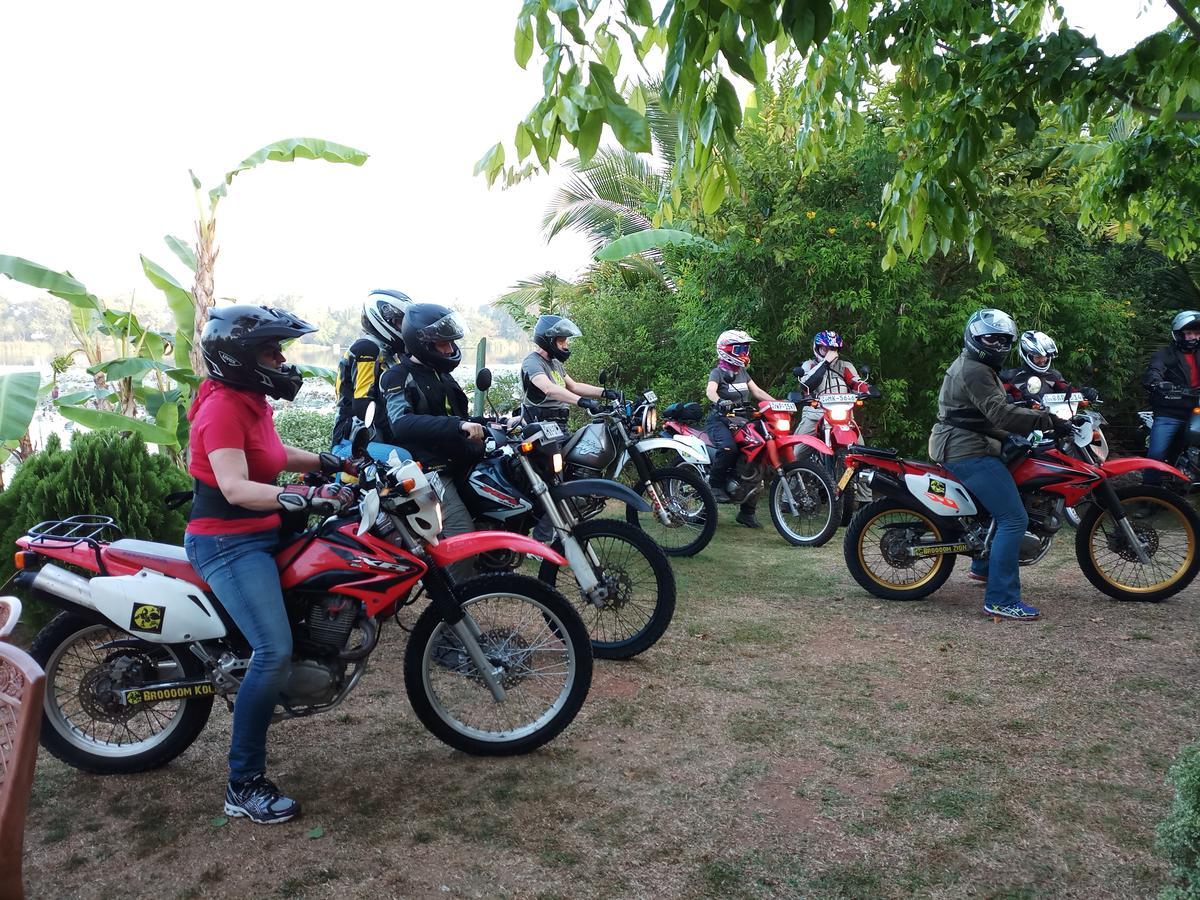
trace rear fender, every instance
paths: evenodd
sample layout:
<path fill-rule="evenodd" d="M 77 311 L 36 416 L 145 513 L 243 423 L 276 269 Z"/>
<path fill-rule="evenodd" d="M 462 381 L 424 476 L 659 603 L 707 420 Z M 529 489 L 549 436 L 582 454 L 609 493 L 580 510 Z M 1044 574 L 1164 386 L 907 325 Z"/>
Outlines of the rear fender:
<path fill-rule="evenodd" d="M 667 450 L 678 453 L 684 461 L 692 464 L 707 465 L 709 461 L 707 453 L 699 450 L 690 443 L 683 440 L 652 437 L 637 442 L 636 446 L 640 452 L 645 453 L 656 450 Z"/>
<path fill-rule="evenodd" d="M 1117 476 L 1140 470 L 1153 470 L 1168 474 L 1183 481 L 1188 481 L 1187 476 L 1178 469 L 1163 462 L 1143 457 L 1121 457 L 1107 460 L 1098 467 L 1109 477 Z"/>
<path fill-rule="evenodd" d="M 464 559 L 495 550 L 509 550 L 548 561 L 560 566 L 567 566 L 567 560 L 549 547 L 527 536 L 505 531 L 492 530 L 472 532 L 443 539 L 425 549 L 437 565 L 444 567 Z"/>
<path fill-rule="evenodd" d="M 566 498 L 575 497 L 598 496 L 619 500 L 641 512 L 648 512 L 652 510 L 647 502 L 625 485 L 604 479 L 579 479 L 563 483 L 550 485 L 549 490 L 551 496 L 556 502 Z"/>

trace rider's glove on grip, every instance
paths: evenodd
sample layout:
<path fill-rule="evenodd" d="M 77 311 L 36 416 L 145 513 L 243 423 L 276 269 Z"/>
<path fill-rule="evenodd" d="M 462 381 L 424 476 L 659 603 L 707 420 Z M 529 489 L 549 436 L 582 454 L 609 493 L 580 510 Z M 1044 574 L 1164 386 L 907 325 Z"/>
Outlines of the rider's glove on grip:
<path fill-rule="evenodd" d="M 282 508 L 289 511 L 306 511 L 323 515 L 332 515 L 340 512 L 353 501 L 353 492 L 348 486 L 326 485 L 315 487 L 298 484 L 290 484 L 283 488 L 277 499 Z"/>
<path fill-rule="evenodd" d="M 621 393 L 617 390 L 605 388 L 602 392 L 602 398 L 609 400 L 618 400 L 623 399 Z"/>
<path fill-rule="evenodd" d="M 579 407 L 592 413 L 598 412 L 600 408 L 598 401 L 592 398 L 581 397 L 576 403 Z"/>
<path fill-rule="evenodd" d="M 360 473 L 358 463 L 349 458 L 342 458 L 330 452 L 326 451 L 319 454 L 321 471 L 323 475 L 332 475 L 343 473 L 356 476 Z"/>
<path fill-rule="evenodd" d="M 718 403 L 718 411 L 724 414 L 731 412 L 734 407 L 734 403 L 729 400 L 720 400 Z"/>

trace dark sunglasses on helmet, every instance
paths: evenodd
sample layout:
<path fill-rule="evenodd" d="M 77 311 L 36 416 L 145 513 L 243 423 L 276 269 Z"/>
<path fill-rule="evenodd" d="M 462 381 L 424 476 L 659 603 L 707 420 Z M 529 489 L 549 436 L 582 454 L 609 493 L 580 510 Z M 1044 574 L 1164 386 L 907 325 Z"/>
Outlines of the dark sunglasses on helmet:
<path fill-rule="evenodd" d="M 995 349 L 1011 349 L 1014 342 L 1012 336 L 1004 334 L 990 334 L 980 336 L 979 340 L 986 345 Z"/>

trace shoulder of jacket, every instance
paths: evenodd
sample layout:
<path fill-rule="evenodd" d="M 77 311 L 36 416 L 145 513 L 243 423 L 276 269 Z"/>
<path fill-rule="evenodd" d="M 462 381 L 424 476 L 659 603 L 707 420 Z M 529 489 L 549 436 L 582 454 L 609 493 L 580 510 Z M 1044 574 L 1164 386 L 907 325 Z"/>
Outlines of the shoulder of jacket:
<path fill-rule="evenodd" d="M 360 358 L 376 358 L 382 353 L 382 349 L 378 342 L 368 337 L 361 337 L 349 346 L 347 353 Z"/>
<path fill-rule="evenodd" d="M 395 365 L 388 368 L 380 378 L 380 387 L 384 390 L 396 390 L 404 388 L 409 383 L 412 371 L 405 359 Z"/>

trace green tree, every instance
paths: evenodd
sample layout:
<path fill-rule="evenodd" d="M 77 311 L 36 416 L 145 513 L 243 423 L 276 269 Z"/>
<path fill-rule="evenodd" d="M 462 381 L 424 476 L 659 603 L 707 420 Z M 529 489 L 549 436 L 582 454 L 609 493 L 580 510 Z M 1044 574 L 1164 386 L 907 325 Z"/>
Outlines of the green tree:
<path fill-rule="evenodd" d="M 517 15 L 515 59 L 524 68 L 536 52 L 543 67 L 543 94 L 515 131 L 516 160 L 533 160 L 505 174 L 503 145 L 493 147 L 476 168 L 490 180 L 548 167 L 568 142 L 586 164 L 596 152 L 605 124 L 626 150 L 648 152 L 651 130 L 634 97 L 615 85 L 623 60 L 632 55 L 643 66 L 652 52 L 663 54 L 662 95 L 681 123 L 674 183 L 688 189 L 692 203 L 713 211 L 725 194 L 742 195 L 734 156 L 744 111 L 732 79 L 767 85 L 769 56 L 803 60 L 803 78 L 794 87 L 807 115 L 794 150 L 798 166 L 811 172 L 831 150 L 862 132 L 866 97 L 887 82 L 903 116 L 891 138 L 895 168 L 880 194 L 885 267 L 910 254 L 926 260 L 957 245 L 982 267 L 996 259 L 994 225 L 981 210 L 980 198 L 993 188 L 988 161 L 1008 142 L 1027 146 L 1037 135 L 1056 143 L 1045 159 L 1078 168 L 1079 222 L 1098 227 L 1114 220 L 1153 230 L 1174 259 L 1200 249 L 1200 65 L 1200 26 L 1194 0 L 1166 0 L 1179 18 L 1124 53 L 1109 55 L 1071 26 L 1054 0 L 727 0 L 719 3 L 665 2 L 656 14 L 649 0 L 526 0 Z M 1130 123 L 1124 137 L 1095 143 L 1118 117 Z"/>

